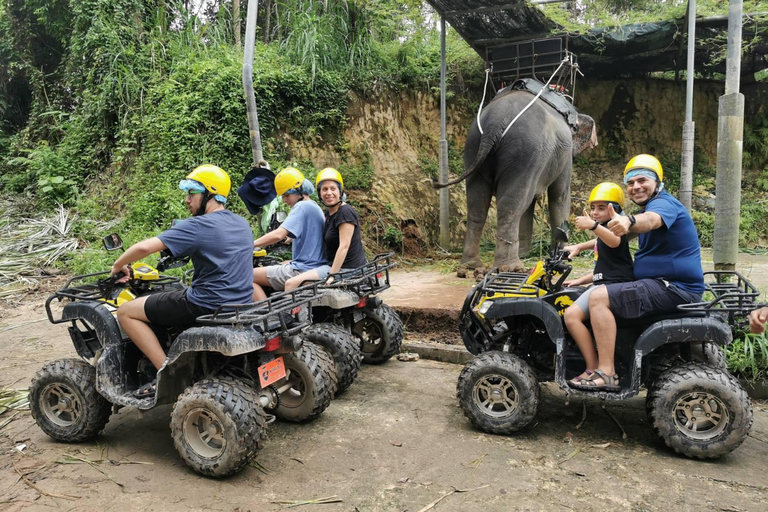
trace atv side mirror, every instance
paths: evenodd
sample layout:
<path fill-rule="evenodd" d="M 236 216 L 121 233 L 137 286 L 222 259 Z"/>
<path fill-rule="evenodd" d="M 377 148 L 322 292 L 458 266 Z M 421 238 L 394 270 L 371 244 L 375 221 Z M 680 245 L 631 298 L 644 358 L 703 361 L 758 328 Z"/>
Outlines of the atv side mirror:
<path fill-rule="evenodd" d="M 104 247 L 107 251 L 113 251 L 118 250 L 123 248 L 123 242 L 120 236 L 116 233 L 113 233 L 102 238 L 102 242 Z"/>
<path fill-rule="evenodd" d="M 556 227 L 554 233 L 554 241 L 558 243 L 567 243 L 568 241 L 568 235 L 566 231 L 563 227 Z"/>
<path fill-rule="evenodd" d="M 286 213 L 282 211 L 279 211 L 275 213 L 275 218 L 278 223 L 280 223 L 284 222 L 287 217 L 287 215 Z"/>

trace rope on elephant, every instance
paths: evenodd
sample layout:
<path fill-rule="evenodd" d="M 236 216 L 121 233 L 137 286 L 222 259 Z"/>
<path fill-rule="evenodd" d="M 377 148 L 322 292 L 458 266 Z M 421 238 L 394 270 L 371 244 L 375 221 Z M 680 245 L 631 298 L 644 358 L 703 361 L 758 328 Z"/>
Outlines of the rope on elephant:
<path fill-rule="evenodd" d="M 553 78 L 558 74 L 560 70 L 566 63 L 570 63 L 572 66 L 572 58 L 569 53 L 561 62 L 558 67 L 550 77 L 549 79 L 541 89 L 534 97 L 528 105 L 521 110 L 509 124 L 503 132 L 501 138 L 503 138 L 516 121 L 525 113 L 538 98 L 542 95 L 545 90 L 548 90 L 549 85 Z"/>
<path fill-rule="evenodd" d="M 483 96 L 480 104 L 478 110 L 477 116 L 477 120 L 478 128 L 482 136 L 484 133 L 481 124 L 480 120 L 480 116 L 485 101 L 487 90 L 488 83 L 490 74 L 492 69 L 490 67 L 485 70 L 486 75 L 486 79 L 485 83 Z"/>

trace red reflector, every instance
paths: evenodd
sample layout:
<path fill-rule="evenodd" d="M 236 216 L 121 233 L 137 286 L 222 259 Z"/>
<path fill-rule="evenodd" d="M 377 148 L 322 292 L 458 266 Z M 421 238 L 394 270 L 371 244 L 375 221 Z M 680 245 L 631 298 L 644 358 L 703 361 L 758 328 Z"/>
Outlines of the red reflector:
<path fill-rule="evenodd" d="M 300 313 L 302 308 L 301 306 L 297 306 L 291 310 L 291 315 L 296 315 Z"/>
<path fill-rule="evenodd" d="M 379 272 L 381 273 L 377 273 L 376 276 L 377 279 L 381 279 L 383 276 L 383 272 Z"/>
<path fill-rule="evenodd" d="M 366 297 L 362 297 L 359 302 L 356 306 L 356 307 L 361 308 L 366 306 L 367 302 L 367 298 Z"/>
<path fill-rule="evenodd" d="M 273 351 L 278 349 L 281 348 L 281 336 L 277 336 L 268 340 L 267 341 L 264 350 L 267 351 Z"/>

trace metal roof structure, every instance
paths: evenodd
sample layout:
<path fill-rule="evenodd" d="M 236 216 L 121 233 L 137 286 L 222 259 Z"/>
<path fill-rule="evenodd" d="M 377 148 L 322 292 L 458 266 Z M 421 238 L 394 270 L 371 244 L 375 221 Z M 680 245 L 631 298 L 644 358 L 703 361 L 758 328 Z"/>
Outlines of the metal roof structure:
<path fill-rule="evenodd" d="M 506 65 L 499 68 L 496 64 L 497 56 L 502 55 L 507 63 L 516 62 L 509 55 L 519 51 L 535 53 L 535 61 L 542 53 L 530 46 L 532 40 L 556 38 L 562 40 L 562 47 L 577 55 L 580 68 L 588 77 L 607 77 L 641 75 L 656 71 L 684 70 L 686 66 L 685 38 L 679 36 L 685 33 L 686 25 L 682 19 L 593 29 L 581 34 L 569 34 L 546 16 L 536 4 L 562 2 L 557 0 L 427 0 L 433 7 L 487 63 L 494 62 L 494 74 L 506 78 L 538 74 L 546 68 L 539 66 L 535 73 L 520 73 L 518 67 Z M 697 19 L 695 63 L 697 72 L 724 72 L 725 62 L 713 57 L 718 48 L 710 43 L 713 37 L 727 33 L 727 16 Z M 752 73 L 768 67 L 765 56 L 768 51 L 768 40 L 754 46 L 749 54 L 742 57 L 742 73 Z M 744 23 L 743 38 L 754 37 L 758 24 Z M 531 50 L 519 50 L 527 46 Z"/>

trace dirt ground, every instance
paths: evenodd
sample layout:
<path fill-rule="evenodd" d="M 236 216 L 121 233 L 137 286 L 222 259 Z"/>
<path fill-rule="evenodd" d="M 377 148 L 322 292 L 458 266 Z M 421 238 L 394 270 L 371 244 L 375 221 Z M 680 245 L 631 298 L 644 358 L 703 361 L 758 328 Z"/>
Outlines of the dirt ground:
<path fill-rule="evenodd" d="M 454 396 L 460 366 L 429 361 L 401 362 L 393 360 L 381 366 L 366 366 L 348 392 L 334 400 L 322 416 L 309 424 L 295 425 L 278 422 L 270 426 L 266 445 L 257 458 L 258 464 L 227 480 L 209 480 L 189 470 L 174 450 L 169 428 L 169 405 L 143 414 L 126 408 L 112 417 L 104 433 L 93 442 L 75 445 L 56 444 L 39 430 L 28 413 L 21 413 L 0 431 L 0 510 L 178 510 L 277 511 L 285 506 L 277 501 L 300 501 L 335 496 L 342 502 L 302 507 L 314 511 L 420 511 L 442 497 L 430 510 L 458 511 L 559 510 L 709 510 L 734 512 L 768 510 L 768 403 L 754 401 L 755 422 L 750 436 L 739 449 L 715 462 L 689 460 L 670 452 L 652 432 L 645 417 L 643 396 L 602 409 L 599 401 L 577 399 L 565 404 L 565 394 L 552 384 L 543 386 L 542 403 L 534 426 L 515 436 L 494 436 L 475 430 L 463 415 Z M 26 387 L 34 374 L 46 361 L 76 356 L 64 326 L 48 324 L 43 307 L 44 295 L 29 297 L 20 306 L 0 308 L 0 388 Z M 428 299 L 438 307 L 453 310 L 452 299 L 462 300 L 472 282 L 455 279 L 455 297 L 438 290 Z M 434 271 L 415 279 L 412 273 L 395 273 L 387 302 L 395 305 L 406 283 L 423 283 Z M 760 256 L 749 260 L 749 273 L 762 289 L 768 289 L 768 257 Z"/>

